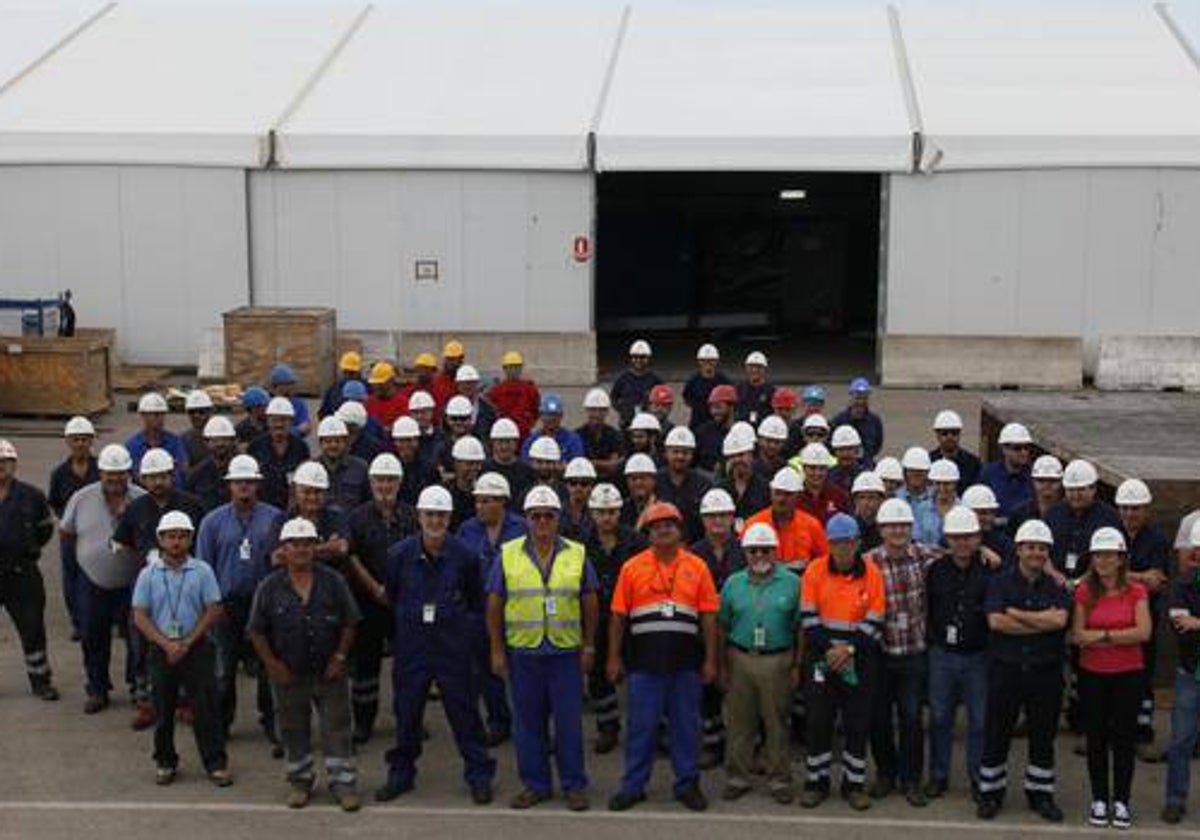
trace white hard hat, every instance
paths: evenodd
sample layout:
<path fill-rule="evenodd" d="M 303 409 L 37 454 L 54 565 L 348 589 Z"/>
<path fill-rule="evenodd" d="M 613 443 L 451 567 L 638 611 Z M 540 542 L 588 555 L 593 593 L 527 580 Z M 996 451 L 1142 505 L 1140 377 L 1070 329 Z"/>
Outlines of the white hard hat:
<path fill-rule="evenodd" d="M 903 469 L 899 460 L 891 456 L 886 456 L 876 463 L 875 471 L 882 481 L 903 481 Z"/>
<path fill-rule="evenodd" d="M 295 417 L 295 409 L 290 399 L 283 397 L 273 397 L 270 401 L 266 409 L 266 417 L 275 416 L 293 418 Z"/>
<path fill-rule="evenodd" d="M 474 366 L 467 364 L 461 364 L 455 372 L 455 379 L 456 383 L 472 382 L 476 382 L 480 381 L 480 375 L 478 371 Z"/>
<path fill-rule="evenodd" d="M 692 431 L 686 426 L 674 426 L 665 438 L 665 447 L 674 447 L 692 449 L 696 448 L 696 440 Z"/>
<path fill-rule="evenodd" d="M 169 452 L 160 448 L 151 448 L 144 453 L 139 466 L 139 475 L 149 475 L 172 472 L 175 467 L 174 458 Z"/>
<path fill-rule="evenodd" d="M 814 428 L 818 428 L 828 432 L 830 427 L 826 418 L 822 415 L 818 413 L 814 413 L 805 417 L 802 424 L 802 429 L 806 431 Z"/>
<path fill-rule="evenodd" d="M 906 524 L 911 525 L 914 521 L 912 509 L 906 501 L 896 498 L 889 498 L 882 503 L 877 513 L 876 519 L 877 525 Z"/>
<path fill-rule="evenodd" d="M 1098 483 L 1098 475 L 1094 466 L 1086 460 L 1076 459 L 1067 464 L 1063 473 L 1062 484 L 1065 489 L 1075 489 L 1088 487 Z"/>
<path fill-rule="evenodd" d="M 561 460 L 562 455 L 560 446 L 554 438 L 547 436 L 542 436 L 537 438 L 531 443 L 529 453 L 530 458 L 545 461 L 557 461 Z"/>
<path fill-rule="evenodd" d="M 334 415 L 346 424 L 361 428 L 367 424 L 368 416 L 365 406 L 359 402 L 352 400 L 347 400 L 339 406 Z"/>
<path fill-rule="evenodd" d="M 169 531 L 175 531 L 179 530 L 191 532 L 195 530 L 194 525 L 190 517 L 184 512 L 177 510 L 171 510 L 162 516 L 159 521 L 156 528 L 156 533 L 159 534 Z"/>
<path fill-rule="evenodd" d="M 410 396 L 408 402 L 408 411 L 426 410 L 435 408 L 435 402 L 433 398 L 427 391 L 421 390 L 416 390 Z"/>
<path fill-rule="evenodd" d="M 914 446 L 906 449 L 901 459 L 901 465 L 903 470 L 928 471 L 931 469 L 931 460 L 927 451 L 923 448 Z"/>
<path fill-rule="evenodd" d="M 731 514 L 736 513 L 736 507 L 732 498 L 728 492 L 721 488 L 712 488 L 705 493 L 701 500 L 700 515 Z"/>
<path fill-rule="evenodd" d="M 1054 539 L 1051 531 L 1047 524 L 1041 520 L 1031 519 L 1022 523 L 1015 534 L 1014 542 L 1018 544 L 1027 542 L 1040 543 L 1047 545 L 1053 545 Z"/>
<path fill-rule="evenodd" d="M 828 467 L 831 461 L 831 456 L 827 448 L 822 443 L 811 443 L 804 446 L 799 454 L 801 466 Z"/>
<path fill-rule="evenodd" d="M 700 346 L 697 351 L 696 358 L 698 360 L 719 361 L 719 352 L 716 346 L 710 343 L 707 343 Z"/>
<path fill-rule="evenodd" d="M 962 419 L 958 413 L 952 410 L 947 409 L 938 412 L 933 423 L 933 428 L 935 431 L 952 430 L 957 430 L 961 431 L 963 428 L 963 423 Z"/>
<path fill-rule="evenodd" d="M 1195 549 L 1200 547 L 1200 518 L 1194 524 L 1188 536 L 1188 547 Z"/>
<path fill-rule="evenodd" d="M 564 480 L 597 480 L 597 474 L 594 466 L 590 460 L 585 457 L 577 456 L 569 461 L 566 466 L 564 473 Z"/>
<path fill-rule="evenodd" d="M 453 509 L 453 504 L 450 492 L 442 485 L 430 485 L 421 490 L 416 506 L 418 511 L 451 513 Z"/>
<path fill-rule="evenodd" d="M 421 434 L 419 426 L 415 420 L 409 416 L 405 415 L 395 419 L 392 428 L 392 435 L 393 439 L 418 438 Z"/>
<path fill-rule="evenodd" d="M 764 418 L 760 423 L 758 427 L 758 436 L 766 439 L 786 441 L 788 437 L 788 432 L 787 425 L 783 418 L 773 414 Z"/>
<path fill-rule="evenodd" d="M 88 418 L 81 416 L 71 417 L 66 424 L 64 431 L 64 437 L 77 436 L 95 436 L 95 428 Z"/>
<path fill-rule="evenodd" d="M 491 427 L 489 431 L 489 440 L 518 440 L 520 436 L 519 428 L 514 421 L 507 417 L 503 417 L 496 420 Z"/>
<path fill-rule="evenodd" d="M 349 432 L 344 422 L 335 416 L 327 416 L 319 422 L 317 435 L 318 439 L 329 437 L 335 437 L 348 436 Z"/>
<path fill-rule="evenodd" d="M 968 535 L 980 533 L 981 528 L 977 514 L 971 508 L 960 505 L 954 507 L 945 514 L 943 525 L 943 534 L 948 535 Z"/>
<path fill-rule="evenodd" d="M 764 353 L 757 351 L 753 351 L 746 356 L 744 363 L 747 367 L 752 365 L 766 367 L 768 366 L 768 360 Z"/>
<path fill-rule="evenodd" d="M 138 413 L 166 413 L 168 409 L 167 403 L 164 397 L 160 394 L 156 392 L 148 392 L 139 397 L 138 408 Z"/>
<path fill-rule="evenodd" d="M 0 460 L 18 460 L 18 454 L 14 445 L 6 439 L 0 439 Z"/>
<path fill-rule="evenodd" d="M 461 395 L 456 395 L 448 400 L 445 409 L 445 413 L 446 417 L 467 418 L 471 417 L 472 407 L 471 401 L 466 397 Z"/>
<path fill-rule="evenodd" d="M 873 493 L 886 494 L 886 488 L 882 480 L 875 472 L 869 470 L 865 470 L 856 476 L 852 484 L 851 495 L 862 493 Z"/>
<path fill-rule="evenodd" d="M 943 458 L 933 462 L 929 469 L 929 480 L 933 482 L 946 483 L 957 483 L 960 479 L 960 472 L 956 463 L 952 460 Z"/>
<path fill-rule="evenodd" d="M 1127 550 L 1126 541 L 1121 531 L 1113 527 L 1102 527 L 1095 530 L 1091 535 L 1088 552 L 1114 551 L 1123 552 Z"/>
<path fill-rule="evenodd" d="M 233 424 L 229 418 L 223 415 L 214 415 L 207 420 L 203 429 L 203 437 L 207 439 L 232 438 L 236 437 L 236 430 Z"/>
<path fill-rule="evenodd" d="M 299 465 L 293 474 L 292 483 L 295 485 L 324 490 L 329 489 L 329 479 L 327 471 L 323 465 L 315 461 L 309 461 Z"/>
<path fill-rule="evenodd" d="M 722 448 L 723 457 L 728 457 L 753 451 L 755 447 L 756 439 L 753 427 L 745 421 L 739 421 L 732 426 L 723 439 Z"/>
<path fill-rule="evenodd" d="M 632 420 L 629 427 L 630 431 L 652 431 L 657 433 L 661 433 L 661 424 L 656 416 L 649 413 L 643 412 L 635 415 Z"/>
<path fill-rule="evenodd" d="M 201 388 L 196 388 L 188 392 L 185 398 L 185 411 L 209 409 L 214 408 L 214 404 L 208 392 Z"/>
<path fill-rule="evenodd" d="M 615 485 L 605 482 L 597 485 L 593 488 L 589 497 L 588 505 L 590 509 L 603 510 L 619 510 L 623 505 L 621 493 Z"/>
<path fill-rule="evenodd" d="M 601 388 L 592 388 L 586 394 L 583 403 L 584 409 L 607 409 L 611 408 L 611 401 L 607 392 Z"/>
<path fill-rule="evenodd" d="M 293 540 L 315 540 L 319 538 L 315 525 L 310 521 L 301 517 L 296 517 L 285 522 L 281 529 L 279 537 L 279 542 L 285 542 Z"/>
<path fill-rule="evenodd" d="M 545 485 L 536 485 L 527 492 L 523 505 L 523 510 L 527 512 L 534 509 L 546 509 L 561 510 L 561 501 L 557 493 L 551 488 Z"/>
<path fill-rule="evenodd" d="M 652 352 L 651 347 L 647 341 L 641 339 L 633 341 L 629 348 L 628 355 L 633 356 L 652 356 Z"/>
<path fill-rule="evenodd" d="M 790 466 L 784 466 L 776 472 L 770 483 L 770 489 L 790 493 L 800 493 L 803 487 L 803 481 L 799 473 Z"/>
<path fill-rule="evenodd" d="M 1152 495 L 1146 483 L 1136 478 L 1124 480 L 1118 487 L 1115 496 L 1115 503 L 1120 506 L 1138 506 L 1152 504 Z"/>
<path fill-rule="evenodd" d="M 133 463 L 130 454 L 126 448 L 120 444 L 107 444 L 101 451 L 98 460 L 98 467 L 99 471 L 117 472 L 128 471 L 132 469 Z"/>
<path fill-rule="evenodd" d="M 1001 445 L 1008 445 L 1012 444 L 1025 445 L 1032 444 L 1032 438 L 1027 428 L 1022 424 L 1013 422 L 1005 425 L 1001 430 L 999 434 L 998 441 Z"/>
<path fill-rule="evenodd" d="M 657 474 L 657 469 L 652 459 L 647 455 L 643 453 L 635 453 L 628 458 L 624 466 L 624 476 L 652 474 L 653 475 Z"/>
<path fill-rule="evenodd" d="M 475 436 L 465 435 L 454 442 L 451 453 L 452 459 L 467 462 L 482 462 L 487 458 L 482 444 Z"/>
<path fill-rule="evenodd" d="M 1063 476 L 1063 468 L 1061 463 L 1054 455 L 1041 455 L 1034 461 L 1031 472 L 1032 479 L 1062 480 Z"/>
<path fill-rule="evenodd" d="M 961 500 L 963 505 L 974 510 L 997 510 L 999 506 L 996 496 L 988 485 L 976 484 L 967 488 L 964 492 Z"/>
<path fill-rule="evenodd" d="M 390 453 L 381 453 L 372 460 L 368 472 L 369 477 L 403 479 L 403 466 L 397 457 Z"/>
<path fill-rule="evenodd" d="M 239 454 L 232 458 L 227 469 L 225 479 L 230 481 L 241 480 L 261 480 L 262 476 L 260 472 L 258 463 L 254 457 L 244 454 Z"/>
<path fill-rule="evenodd" d="M 778 547 L 778 536 L 774 528 L 764 522 L 756 522 L 746 529 L 741 538 L 741 544 L 743 548 L 760 547 L 774 548 Z"/>
<path fill-rule="evenodd" d="M 511 498 L 511 488 L 507 479 L 498 472 L 488 472 L 482 474 L 476 479 L 473 490 L 473 496 L 496 497 L 507 499 Z"/>
<path fill-rule="evenodd" d="M 858 447 L 862 445 L 861 437 L 858 432 L 854 427 L 847 425 L 839 425 L 833 432 L 831 439 L 831 444 L 833 448 Z"/>

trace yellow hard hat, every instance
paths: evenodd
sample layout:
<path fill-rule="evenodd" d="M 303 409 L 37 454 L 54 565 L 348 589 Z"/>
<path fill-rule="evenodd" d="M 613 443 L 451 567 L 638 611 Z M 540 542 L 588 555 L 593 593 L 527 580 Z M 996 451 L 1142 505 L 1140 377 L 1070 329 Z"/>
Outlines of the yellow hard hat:
<path fill-rule="evenodd" d="M 369 384 L 376 385 L 387 383 L 395 379 L 396 374 L 394 366 L 387 362 L 377 362 L 372 366 L 368 381 Z"/>
<path fill-rule="evenodd" d="M 452 340 L 447 342 L 443 350 L 443 357 L 453 359 L 462 359 L 465 355 L 465 349 L 462 343 L 456 340 Z"/>
<path fill-rule="evenodd" d="M 349 351 L 342 354 L 339 363 L 339 369 L 357 373 L 361 372 L 363 363 L 362 358 L 360 353 L 353 351 Z"/>
<path fill-rule="evenodd" d="M 414 364 L 415 367 L 420 367 L 437 368 L 437 361 L 432 353 L 424 352 L 417 355 Z"/>
<path fill-rule="evenodd" d="M 523 358 L 521 353 L 517 351 L 507 351 L 502 358 L 502 367 L 513 366 L 519 366 L 523 365 Z"/>

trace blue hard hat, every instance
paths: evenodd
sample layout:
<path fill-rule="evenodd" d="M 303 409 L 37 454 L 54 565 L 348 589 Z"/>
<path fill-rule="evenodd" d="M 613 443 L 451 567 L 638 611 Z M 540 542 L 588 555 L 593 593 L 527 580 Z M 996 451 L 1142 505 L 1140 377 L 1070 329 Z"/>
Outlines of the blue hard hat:
<path fill-rule="evenodd" d="M 828 520 L 825 527 L 828 540 L 833 541 L 843 541 L 857 539 L 860 533 L 859 527 L 855 518 L 843 513 L 837 513 Z"/>
<path fill-rule="evenodd" d="M 827 395 L 825 388 L 819 385 L 810 385 L 804 389 L 802 398 L 805 403 L 825 403 Z"/>
<path fill-rule="evenodd" d="M 251 386 L 242 394 L 242 404 L 247 409 L 268 406 L 270 399 L 270 395 L 262 388 L 258 386 Z"/>
<path fill-rule="evenodd" d="M 869 394 L 871 390 L 869 383 L 866 378 L 860 377 L 853 380 L 849 386 L 849 391 L 850 395 L 856 395 Z"/>
<path fill-rule="evenodd" d="M 271 370 L 269 380 L 271 385 L 293 384 L 297 381 L 293 371 L 288 365 L 280 363 L 275 365 Z"/>
<path fill-rule="evenodd" d="M 541 400 L 540 407 L 540 412 L 544 414 L 553 414 L 558 415 L 563 413 L 561 398 L 554 394 L 544 394 Z"/>
<path fill-rule="evenodd" d="M 343 386 L 341 392 L 341 396 L 347 400 L 360 401 L 365 401 L 368 396 L 367 386 L 360 380 L 354 379 L 346 382 Z"/>

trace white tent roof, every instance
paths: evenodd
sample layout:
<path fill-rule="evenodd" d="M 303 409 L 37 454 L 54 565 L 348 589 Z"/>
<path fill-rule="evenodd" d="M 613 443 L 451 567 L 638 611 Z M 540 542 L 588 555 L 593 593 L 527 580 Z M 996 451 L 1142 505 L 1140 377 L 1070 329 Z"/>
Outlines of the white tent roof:
<path fill-rule="evenodd" d="M 1147 6 L 1061 10 L 1043 6 L 1034 11 L 973 4 L 969 10 L 906 10 L 903 14 L 903 30 L 924 125 L 925 146 L 922 167 L 937 170 L 1077 166 L 1127 166 L 1200 165 L 1200 75 L 1164 22 Z"/>
<path fill-rule="evenodd" d="M 886 13 L 882 7 L 842 11 L 807 8 L 750 10 L 732 6 L 728 9 L 633 10 L 597 135 L 597 168 L 607 170 L 711 169 L 754 170 L 784 169 L 906 171 L 911 167 L 912 135 Z"/>
<path fill-rule="evenodd" d="M 285 109 L 352 21 L 358 9 L 314 10 L 219 9 L 130 7 L 120 6 L 102 17 L 59 52 L 0 96 L 0 163 L 114 163 L 257 166 L 265 162 L 263 139 L 267 128 Z"/>
<path fill-rule="evenodd" d="M 605 74 L 614 49 L 621 16 L 620 9 L 487 7 L 470 9 L 432 6 L 376 7 L 303 102 L 277 132 L 277 161 L 284 167 L 330 167 L 585 169 L 588 165 L 587 136 L 598 105 Z"/>
<path fill-rule="evenodd" d="M 63 6 L 52 6 L 37 0 L 32 0 L 27 4 L 5 5 L 0 13 L 0 89 L 13 82 L 16 77 L 43 58 L 74 30 L 86 23 L 91 16 L 102 11 L 104 6 L 99 0 Z"/>

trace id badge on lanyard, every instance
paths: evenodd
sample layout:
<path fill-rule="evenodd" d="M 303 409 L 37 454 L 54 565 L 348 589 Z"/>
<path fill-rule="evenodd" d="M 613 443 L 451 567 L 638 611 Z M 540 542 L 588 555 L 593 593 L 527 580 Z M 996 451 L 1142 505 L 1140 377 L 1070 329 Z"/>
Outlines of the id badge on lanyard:
<path fill-rule="evenodd" d="M 244 562 L 249 562 L 252 558 L 252 547 L 248 537 L 244 537 L 239 546 L 239 559 Z"/>
<path fill-rule="evenodd" d="M 1073 574 L 1078 566 L 1079 554 L 1071 552 L 1066 554 L 1065 561 L 1066 571 Z"/>
<path fill-rule="evenodd" d="M 427 625 L 431 625 L 435 623 L 436 619 L 436 604 L 431 603 L 423 604 L 422 617 L 422 622 Z"/>
<path fill-rule="evenodd" d="M 766 646 L 766 634 L 765 627 L 759 625 L 754 628 L 753 633 L 753 645 L 756 650 L 763 650 Z"/>
<path fill-rule="evenodd" d="M 545 599 L 545 612 L 548 617 L 553 617 L 557 616 L 557 600 L 555 596 L 547 596 Z"/>
<path fill-rule="evenodd" d="M 676 605 L 672 602 L 664 602 L 661 608 L 661 613 L 664 618 L 671 619 L 675 617 Z"/>

